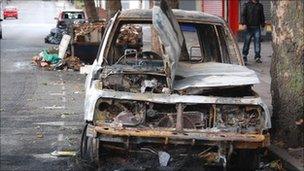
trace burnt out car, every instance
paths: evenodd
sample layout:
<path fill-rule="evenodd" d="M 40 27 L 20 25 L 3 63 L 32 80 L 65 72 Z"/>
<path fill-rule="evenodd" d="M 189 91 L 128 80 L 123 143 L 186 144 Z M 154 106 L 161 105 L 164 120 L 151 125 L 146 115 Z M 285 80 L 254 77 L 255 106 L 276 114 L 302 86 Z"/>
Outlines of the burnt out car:
<path fill-rule="evenodd" d="M 253 85 L 258 84 L 259 80 L 255 72 L 244 66 L 238 47 L 225 21 L 219 17 L 196 11 L 168 10 L 167 4 L 163 2 L 151 10 L 127 10 L 116 14 L 108 23 L 98 55 L 86 79 L 85 120 L 87 124 L 84 129 L 81 146 L 81 155 L 97 161 L 120 150 L 124 153 L 129 152 L 150 153 L 156 157 L 159 166 L 170 166 L 182 156 L 192 156 L 202 159 L 209 164 L 218 163 L 224 166 L 233 166 L 242 163 L 246 167 L 255 167 L 258 162 L 258 151 L 269 145 L 269 139 L 268 130 L 271 126 L 269 112 L 266 105 L 253 89 Z M 130 36 L 121 41 L 122 34 L 126 27 L 140 28 L 134 37 Z M 159 47 L 153 47 L 153 41 L 159 41 Z"/>

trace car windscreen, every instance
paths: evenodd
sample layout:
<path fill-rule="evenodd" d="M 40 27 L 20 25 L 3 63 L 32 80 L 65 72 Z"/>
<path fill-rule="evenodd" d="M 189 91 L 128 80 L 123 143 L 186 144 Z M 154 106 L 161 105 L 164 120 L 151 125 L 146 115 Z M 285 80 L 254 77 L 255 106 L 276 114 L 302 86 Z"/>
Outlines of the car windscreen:
<path fill-rule="evenodd" d="M 84 13 L 82 12 L 63 12 L 62 16 L 63 14 L 63 19 L 84 19 L 85 17 L 84 18 Z"/>

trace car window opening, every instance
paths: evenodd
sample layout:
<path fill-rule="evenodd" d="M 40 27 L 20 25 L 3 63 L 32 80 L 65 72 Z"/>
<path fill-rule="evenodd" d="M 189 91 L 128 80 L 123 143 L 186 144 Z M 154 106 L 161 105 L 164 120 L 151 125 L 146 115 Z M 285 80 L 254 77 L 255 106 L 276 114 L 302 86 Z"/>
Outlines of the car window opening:
<path fill-rule="evenodd" d="M 115 35 L 113 36 L 112 45 L 109 49 L 106 61 L 111 65 L 116 64 L 129 64 L 133 65 L 140 61 L 148 63 L 162 63 L 162 57 L 164 54 L 164 50 L 161 43 L 159 43 L 159 47 L 153 48 L 153 29 L 153 24 L 145 22 L 139 23 L 128 23 L 124 22 L 119 25 Z M 182 53 L 179 61 L 194 63 L 212 62 L 227 63 L 231 63 L 229 58 L 231 57 L 229 49 L 227 46 L 227 37 L 222 26 L 216 26 L 212 24 L 202 24 L 184 23 L 180 23 L 180 27 L 184 35 L 187 52 Z"/>

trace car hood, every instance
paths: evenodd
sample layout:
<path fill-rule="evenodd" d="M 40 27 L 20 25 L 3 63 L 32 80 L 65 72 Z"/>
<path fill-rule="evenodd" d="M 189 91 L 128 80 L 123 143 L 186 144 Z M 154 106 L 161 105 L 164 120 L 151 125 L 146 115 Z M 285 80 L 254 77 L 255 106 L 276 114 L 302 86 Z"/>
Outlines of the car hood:
<path fill-rule="evenodd" d="M 153 8 L 153 12 L 152 17 L 153 25 L 158 34 L 158 36 L 164 48 L 163 49 L 163 54 L 164 68 L 167 78 L 168 85 L 171 90 L 173 87 L 173 83 L 175 76 L 177 66 L 181 53 L 182 48 L 185 40 L 178 23 L 172 11 L 166 2 L 167 1 L 159 1 L 160 4 L 156 4 Z"/>
<path fill-rule="evenodd" d="M 174 84 L 173 88 L 178 91 L 190 88 L 203 88 L 224 87 L 228 87 L 241 86 L 258 84 L 259 82 L 258 76 L 256 74 L 253 70 L 251 70 L 244 66 L 229 64 L 212 62 L 204 63 L 192 64 L 181 62 L 177 66 L 176 75 L 182 78 L 177 80 L 176 80 Z"/>

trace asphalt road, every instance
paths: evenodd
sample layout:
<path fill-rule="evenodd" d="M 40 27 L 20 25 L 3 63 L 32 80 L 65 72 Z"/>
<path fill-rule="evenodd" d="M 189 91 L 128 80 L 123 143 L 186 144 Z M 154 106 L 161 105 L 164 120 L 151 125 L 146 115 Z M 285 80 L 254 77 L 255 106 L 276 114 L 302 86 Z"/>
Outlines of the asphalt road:
<path fill-rule="evenodd" d="M 64 150 L 77 151 L 81 131 L 83 123 L 83 117 L 84 81 L 85 77 L 77 72 L 61 71 L 48 71 L 37 68 L 31 64 L 31 58 L 44 48 L 48 47 L 49 45 L 44 44 L 44 38 L 55 25 L 54 17 L 58 15 L 58 11 L 63 7 L 60 1 L 23 1 L 12 1 L 9 5 L 17 6 L 19 10 L 19 20 L 9 19 L 2 22 L 3 38 L 1 41 L 1 151 L 1 170 L 74 170 L 75 157 L 57 157 L 50 154 L 57 150 Z"/>

